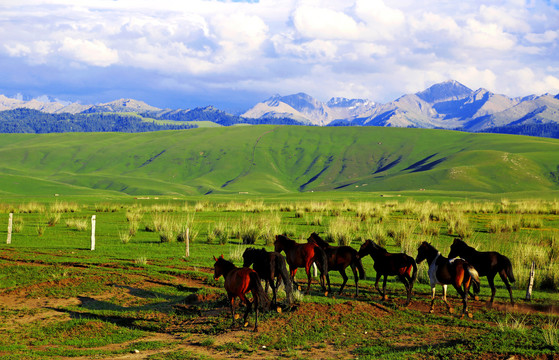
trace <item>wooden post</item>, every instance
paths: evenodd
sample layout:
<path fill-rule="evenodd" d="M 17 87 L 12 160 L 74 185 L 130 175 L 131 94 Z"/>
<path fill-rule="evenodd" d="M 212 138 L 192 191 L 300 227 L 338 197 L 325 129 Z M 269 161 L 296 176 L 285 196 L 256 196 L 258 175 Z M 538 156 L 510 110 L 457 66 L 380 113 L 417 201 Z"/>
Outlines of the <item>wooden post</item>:
<path fill-rule="evenodd" d="M 7 244 L 11 244 L 12 231 L 13 225 L 13 213 L 11 213 L 9 214 L 8 231 L 7 240 Z"/>
<path fill-rule="evenodd" d="M 92 251 L 95 250 L 95 231 L 96 219 L 96 215 L 92 215 L 91 222 L 92 227 L 91 240 L 91 249 Z"/>
<path fill-rule="evenodd" d="M 186 232 L 185 245 L 185 256 L 188 257 L 189 257 L 190 254 L 189 249 L 189 228 L 186 228 Z"/>
<path fill-rule="evenodd" d="M 527 291 L 526 294 L 526 300 L 529 301 L 531 300 L 532 290 L 534 282 L 535 274 L 535 263 L 533 260 L 532 264 L 530 274 Z"/>

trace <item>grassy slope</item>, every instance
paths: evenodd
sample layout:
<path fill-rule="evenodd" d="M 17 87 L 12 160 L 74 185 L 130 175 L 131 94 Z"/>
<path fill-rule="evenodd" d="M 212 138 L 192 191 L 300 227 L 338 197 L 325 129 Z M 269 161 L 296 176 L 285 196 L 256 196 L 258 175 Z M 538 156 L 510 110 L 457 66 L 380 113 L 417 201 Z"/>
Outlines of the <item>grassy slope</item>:
<path fill-rule="evenodd" d="M 426 189 L 432 191 L 460 191 L 494 193 L 559 190 L 558 186 L 549 180 L 548 173 L 557 169 L 559 140 L 492 134 L 475 134 L 438 130 L 365 127 L 331 128 L 280 126 L 249 126 L 213 128 L 133 134 L 118 133 L 8 134 L 0 134 L 0 193 L 9 194 L 42 195 L 55 193 L 70 194 L 92 194 L 102 191 L 120 192 L 130 194 L 189 194 L 250 192 L 255 193 L 282 193 L 317 190 L 327 191 L 338 188 L 347 191 L 400 191 Z"/>

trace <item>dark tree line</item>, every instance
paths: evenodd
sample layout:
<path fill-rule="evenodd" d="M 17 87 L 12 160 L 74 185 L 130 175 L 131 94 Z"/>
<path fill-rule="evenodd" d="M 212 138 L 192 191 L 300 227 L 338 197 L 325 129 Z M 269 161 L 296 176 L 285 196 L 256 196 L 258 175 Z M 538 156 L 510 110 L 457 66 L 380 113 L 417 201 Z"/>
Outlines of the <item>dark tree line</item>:
<path fill-rule="evenodd" d="M 490 133 L 496 133 L 509 134 L 531 136 L 553 138 L 559 138 L 559 123 L 551 122 L 550 123 L 530 124 L 515 125 L 511 125 L 486 129 L 479 132 Z"/>
<path fill-rule="evenodd" d="M 142 118 L 133 115 L 117 113 L 71 114 L 67 113 L 57 114 L 46 113 L 35 110 L 22 108 L 18 109 L 5 111 L 0 111 L 0 133 L 51 133 L 74 132 L 143 132 L 165 130 L 174 130 L 195 128 L 198 125 L 182 124 L 158 124 L 152 121 L 142 121 Z"/>

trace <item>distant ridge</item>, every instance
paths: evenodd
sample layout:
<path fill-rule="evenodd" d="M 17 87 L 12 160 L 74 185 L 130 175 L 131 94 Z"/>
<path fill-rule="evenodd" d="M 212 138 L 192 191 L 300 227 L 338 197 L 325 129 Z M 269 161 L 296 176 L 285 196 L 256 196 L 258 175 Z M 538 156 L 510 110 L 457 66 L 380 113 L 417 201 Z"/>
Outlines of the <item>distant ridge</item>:
<path fill-rule="evenodd" d="M 424 90 L 413 94 L 406 94 L 390 102 L 382 104 L 365 99 L 349 99 L 341 97 L 333 98 L 324 103 L 305 93 L 299 93 L 285 96 L 275 95 L 266 100 L 255 105 L 240 116 L 229 114 L 211 106 L 193 109 L 160 109 L 134 99 L 121 99 L 110 102 L 93 105 L 69 104 L 41 99 L 26 101 L 9 98 L 0 94 L 0 111 L 25 108 L 53 114 L 132 113 L 151 119 L 178 121 L 204 121 L 223 126 L 242 124 L 289 124 L 331 126 L 375 126 L 456 129 L 468 131 L 491 131 L 494 127 L 501 131 L 508 126 L 513 126 L 518 129 L 525 125 L 535 127 L 543 125 L 559 126 L 559 95 L 532 95 L 516 98 L 501 94 L 496 94 L 486 89 L 472 90 L 455 80 L 448 80 L 431 86 Z"/>

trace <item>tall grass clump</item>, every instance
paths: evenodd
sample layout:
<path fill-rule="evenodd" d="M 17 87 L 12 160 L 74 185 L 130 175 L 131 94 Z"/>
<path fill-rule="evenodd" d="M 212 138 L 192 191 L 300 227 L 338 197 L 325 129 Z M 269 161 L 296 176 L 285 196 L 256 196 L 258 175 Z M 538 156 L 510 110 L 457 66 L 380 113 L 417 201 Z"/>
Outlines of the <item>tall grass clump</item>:
<path fill-rule="evenodd" d="M 355 218 L 342 216 L 343 217 L 337 217 L 331 220 L 328 226 L 325 239 L 327 241 L 336 243 L 340 246 L 349 246 L 353 240 L 357 239 L 360 226 L 360 220 L 356 220 Z"/>
<path fill-rule="evenodd" d="M 124 244 L 128 244 L 130 241 L 132 237 L 132 236 L 129 231 L 119 231 L 118 234 L 120 241 Z"/>
<path fill-rule="evenodd" d="M 226 244 L 230 236 L 231 231 L 226 221 L 225 220 L 221 220 L 217 222 L 212 226 L 208 225 L 208 229 L 207 242 L 212 243 L 216 240 L 221 245 Z"/>
<path fill-rule="evenodd" d="M 473 231 L 470 225 L 469 221 L 467 217 L 464 213 L 460 212 L 449 212 L 444 215 L 444 218 L 448 225 L 448 235 L 458 236 L 465 239 L 470 237 L 473 235 Z"/>
<path fill-rule="evenodd" d="M 15 233 L 20 233 L 23 229 L 24 223 L 23 218 L 14 216 L 13 221 L 13 226 L 12 231 Z"/>
<path fill-rule="evenodd" d="M 364 233 L 365 231 L 365 237 L 372 240 L 379 245 L 385 247 L 387 243 L 388 238 L 386 230 L 382 224 L 377 224 L 370 221 L 366 223 Z"/>
<path fill-rule="evenodd" d="M 87 219 L 83 219 L 71 218 L 65 221 L 67 227 L 74 229 L 78 231 L 84 231 L 88 229 L 88 225 L 89 223 Z"/>
<path fill-rule="evenodd" d="M 553 348 L 559 348 L 559 320 L 552 320 L 552 318 L 549 318 L 548 323 L 542 326 L 542 335 L 545 344 Z"/>
<path fill-rule="evenodd" d="M 28 203 L 24 203 L 20 204 L 16 210 L 16 212 L 23 213 L 43 213 L 47 210 L 46 209 L 45 205 L 35 202 L 30 202 Z"/>
<path fill-rule="evenodd" d="M 254 244 L 260 235 L 261 229 L 257 223 L 250 217 L 246 216 L 242 218 L 240 224 L 239 222 L 238 237 L 241 239 L 243 244 L 251 245 Z"/>
<path fill-rule="evenodd" d="M 52 213 L 47 216 L 47 222 L 48 226 L 54 226 L 59 223 L 59 222 L 61 218 L 61 214 L 59 213 Z"/>
<path fill-rule="evenodd" d="M 120 210 L 121 206 L 121 205 L 109 202 L 106 202 L 102 203 L 98 203 L 94 205 L 94 211 L 97 212 L 116 212 Z"/>
<path fill-rule="evenodd" d="M 56 202 L 50 204 L 49 211 L 55 213 L 62 213 L 75 212 L 79 211 L 80 208 L 78 204 L 71 202 L 56 201 Z"/>
<path fill-rule="evenodd" d="M 413 221 L 401 221 L 396 223 L 394 227 L 390 227 L 387 231 L 389 237 L 393 238 L 395 245 L 399 247 L 407 240 L 411 238 L 416 228 L 417 224 Z"/>
<path fill-rule="evenodd" d="M 281 215 L 277 212 L 270 212 L 269 214 L 265 214 L 260 216 L 257 220 L 257 224 L 260 228 L 260 236 L 268 247 L 274 244 L 276 234 L 281 234 L 283 230 L 281 224 Z"/>

